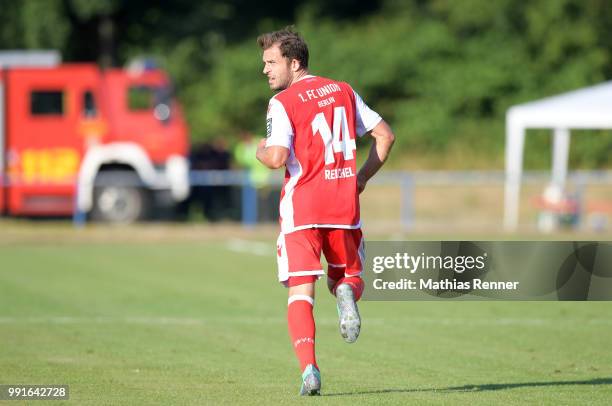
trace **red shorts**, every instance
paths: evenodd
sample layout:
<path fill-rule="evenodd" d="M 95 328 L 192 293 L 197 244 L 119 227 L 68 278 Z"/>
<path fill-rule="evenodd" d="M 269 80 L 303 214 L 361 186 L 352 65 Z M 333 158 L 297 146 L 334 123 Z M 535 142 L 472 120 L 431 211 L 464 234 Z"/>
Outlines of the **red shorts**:
<path fill-rule="evenodd" d="M 294 286 L 312 282 L 325 273 L 320 261 L 322 251 L 328 264 L 328 278 L 338 280 L 345 276 L 357 276 L 361 274 L 364 260 L 364 244 L 361 229 L 315 228 L 310 228 L 286 234 L 281 233 L 277 241 L 278 279 L 286 286 Z"/>

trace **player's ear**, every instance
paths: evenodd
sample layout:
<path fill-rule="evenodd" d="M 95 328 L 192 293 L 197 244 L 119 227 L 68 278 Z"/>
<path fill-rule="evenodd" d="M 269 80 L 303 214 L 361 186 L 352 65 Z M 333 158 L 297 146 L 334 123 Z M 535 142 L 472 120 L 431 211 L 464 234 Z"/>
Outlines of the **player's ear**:
<path fill-rule="evenodd" d="M 300 62 L 296 59 L 292 59 L 291 62 L 290 67 L 293 72 L 297 72 L 298 71 L 301 69 L 301 66 Z"/>

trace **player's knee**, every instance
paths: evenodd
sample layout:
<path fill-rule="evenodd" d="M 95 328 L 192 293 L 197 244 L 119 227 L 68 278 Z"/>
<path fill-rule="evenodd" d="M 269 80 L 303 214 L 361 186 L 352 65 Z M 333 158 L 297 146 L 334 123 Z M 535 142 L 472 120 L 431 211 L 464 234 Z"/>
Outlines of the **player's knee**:
<path fill-rule="evenodd" d="M 309 275 L 304 276 L 290 277 L 288 281 L 289 295 L 303 295 L 314 296 L 314 287 L 317 276 Z"/>

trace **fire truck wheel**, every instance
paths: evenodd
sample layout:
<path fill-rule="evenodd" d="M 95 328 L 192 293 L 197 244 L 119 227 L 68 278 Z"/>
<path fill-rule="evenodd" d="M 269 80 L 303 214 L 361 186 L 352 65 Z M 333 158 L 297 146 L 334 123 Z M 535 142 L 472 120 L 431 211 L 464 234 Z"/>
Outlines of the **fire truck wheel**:
<path fill-rule="evenodd" d="M 114 223 L 131 223 L 142 219 L 146 217 L 148 210 L 148 203 L 147 192 L 142 188 L 139 176 L 135 172 L 119 171 L 108 171 L 99 173 L 96 178 L 95 182 L 93 198 L 93 207 L 91 213 L 92 220 L 96 221 Z"/>

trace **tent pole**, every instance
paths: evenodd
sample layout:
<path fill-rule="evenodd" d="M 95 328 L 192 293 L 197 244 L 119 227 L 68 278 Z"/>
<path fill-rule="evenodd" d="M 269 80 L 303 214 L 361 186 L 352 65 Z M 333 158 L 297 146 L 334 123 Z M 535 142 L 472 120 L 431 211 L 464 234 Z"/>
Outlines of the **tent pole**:
<path fill-rule="evenodd" d="M 554 128 L 553 149 L 552 180 L 552 184 L 560 190 L 564 190 L 567 176 L 570 139 L 570 131 L 566 128 Z"/>
<path fill-rule="evenodd" d="M 504 229 L 507 231 L 515 231 L 518 225 L 519 213 L 520 188 L 522 172 L 525 131 L 522 125 L 512 118 L 513 113 L 511 109 L 507 117 L 506 138 L 506 160 L 505 164 L 506 168 L 505 191 L 504 214 Z"/>

